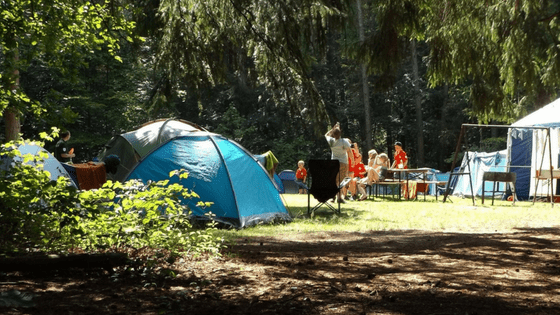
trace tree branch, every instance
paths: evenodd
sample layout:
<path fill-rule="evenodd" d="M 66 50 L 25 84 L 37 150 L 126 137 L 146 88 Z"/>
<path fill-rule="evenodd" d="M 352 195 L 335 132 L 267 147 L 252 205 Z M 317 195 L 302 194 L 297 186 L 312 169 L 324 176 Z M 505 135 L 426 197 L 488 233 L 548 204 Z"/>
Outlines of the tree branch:
<path fill-rule="evenodd" d="M 560 11 L 559 11 L 548 17 L 544 18 L 538 21 L 541 22 L 547 22 L 551 20 L 560 15 Z"/>

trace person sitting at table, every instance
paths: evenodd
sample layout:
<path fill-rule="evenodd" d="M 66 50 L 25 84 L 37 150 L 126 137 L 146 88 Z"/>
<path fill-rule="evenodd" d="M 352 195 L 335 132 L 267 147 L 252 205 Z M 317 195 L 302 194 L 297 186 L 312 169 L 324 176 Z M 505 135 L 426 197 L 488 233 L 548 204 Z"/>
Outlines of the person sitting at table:
<path fill-rule="evenodd" d="M 370 185 L 376 182 L 383 181 L 386 174 L 387 170 L 390 166 L 390 161 L 386 153 L 382 153 L 378 155 L 376 151 L 372 149 L 368 153 L 369 157 L 368 162 L 366 169 L 367 177 L 361 180 L 361 183 L 365 185 Z"/>
<path fill-rule="evenodd" d="M 379 181 L 383 181 L 385 178 L 387 171 L 390 167 L 391 165 L 390 160 L 387 154 L 386 153 L 382 153 L 377 156 L 375 161 L 374 164 L 374 170 L 377 174 L 377 177 Z"/>
<path fill-rule="evenodd" d="M 402 143 L 398 141 L 394 144 L 395 151 L 393 164 L 391 166 L 392 169 L 398 168 L 399 169 L 408 169 L 408 159 L 406 153 L 402 148 Z"/>
<path fill-rule="evenodd" d="M 74 150 L 68 143 L 71 137 L 70 131 L 64 131 L 60 133 L 60 140 L 56 143 L 54 155 L 57 160 L 64 163 L 72 164 L 72 158 L 75 158 Z"/>
<path fill-rule="evenodd" d="M 368 162 L 368 166 L 366 166 L 366 177 L 358 180 L 358 189 L 362 194 L 362 198 L 359 199 L 359 201 L 366 199 L 365 190 L 365 185 L 371 185 L 378 182 L 384 181 L 386 176 L 387 170 L 390 166 L 390 159 L 386 153 L 382 153 L 378 155 L 376 151 L 372 149 L 368 153 L 369 157 Z"/>
<path fill-rule="evenodd" d="M 376 175 L 374 168 L 377 158 L 377 152 L 375 149 L 371 149 L 373 150 L 368 151 L 368 163 L 366 167 L 365 165 L 366 173 L 366 177 L 361 181 L 367 183 L 367 185 L 371 185 L 374 181 L 376 181 L 378 177 Z"/>

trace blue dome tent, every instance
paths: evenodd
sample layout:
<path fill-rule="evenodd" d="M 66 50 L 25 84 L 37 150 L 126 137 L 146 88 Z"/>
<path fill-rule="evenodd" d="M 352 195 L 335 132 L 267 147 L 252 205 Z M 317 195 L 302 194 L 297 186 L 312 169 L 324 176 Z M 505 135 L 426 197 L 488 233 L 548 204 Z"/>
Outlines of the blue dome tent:
<path fill-rule="evenodd" d="M 108 144 L 101 157 L 114 153 L 122 158 L 120 168 L 112 179 L 122 181 L 137 179 L 147 182 L 169 179 L 169 173 L 174 170 L 185 169 L 189 174 L 188 178 L 180 181 L 184 187 L 195 192 L 200 198 L 187 199 L 183 201 L 192 211 L 192 216 L 202 218 L 209 212 L 215 215 L 214 220 L 240 228 L 263 222 L 278 220 L 287 221 L 291 220 L 276 188 L 263 167 L 252 154 L 235 142 L 220 135 L 209 132 L 194 124 L 179 120 L 159 120 L 147 124 L 136 130 L 114 137 Z M 202 207 L 197 205 L 199 201 L 214 203 L 209 207 Z"/>

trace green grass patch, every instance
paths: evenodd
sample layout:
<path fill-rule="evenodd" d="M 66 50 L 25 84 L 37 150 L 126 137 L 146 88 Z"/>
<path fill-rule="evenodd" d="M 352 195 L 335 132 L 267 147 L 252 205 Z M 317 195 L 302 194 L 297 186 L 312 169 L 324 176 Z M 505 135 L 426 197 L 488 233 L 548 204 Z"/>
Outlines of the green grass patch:
<path fill-rule="evenodd" d="M 486 199 L 484 206 L 478 198 L 473 206 L 472 199 L 463 199 L 451 196 L 444 204 L 441 196 L 437 202 L 435 198 L 428 195 L 425 202 L 423 196 L 419 196 L 419 200 L 413 201 L 395 200 L 391 198 L 377 198 L 364 201 L 350 201 L 341 206 L 341 214 L 336 214 L 324 206 L 317 210 L 313 216 L 308 215 L 308 195 L 284 194 L 282 198 L 293 219 L 292 223 L 282 224 L 265 224 L 240 230 L 224 230 L 220 231 L 225 239 L 236 239 L 242 237 L 285 235 L 297 233 L 310 233 L 335 231 L 362 232 L 369 231 L 418 230 L 446 232 L 482 233 L 511 232 L 519 229 L 560 226 L 560 204 L 552 205 L 548 203 L 516 202 L 513 206 L 512 202 L 496 200 L 492 206 L 491 199 Z M 311 207 L 318 203 L 315 199 L 311 196 Z"/>

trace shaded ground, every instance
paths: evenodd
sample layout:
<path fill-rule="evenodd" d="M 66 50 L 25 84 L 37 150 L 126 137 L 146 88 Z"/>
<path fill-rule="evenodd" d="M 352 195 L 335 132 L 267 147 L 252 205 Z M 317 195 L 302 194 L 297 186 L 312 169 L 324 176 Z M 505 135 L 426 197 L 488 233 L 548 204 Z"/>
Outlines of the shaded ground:
<path fill-rule="evenodd" d="M 249 239 L 242 239 L 221 258 L 208 261 L 181 261 L 169 266 L 177 277 L 164 277 L 165 271 L 157 277 L 143 276 L 139 273 L 125 274 L 118 272 L 112 275 L 102 270 L 85 272 L 78 270 L 52 274 L 0 274 L 0 292 L 17 289 L 26 294 L 33 294 L 33 307 L 0 307 L 0 314 L 306 314 L 560 314 L 560 228 L 523 230 L 508 234 L 467 234 L 402 231 L 360 233 L 317 233 Z"/>

